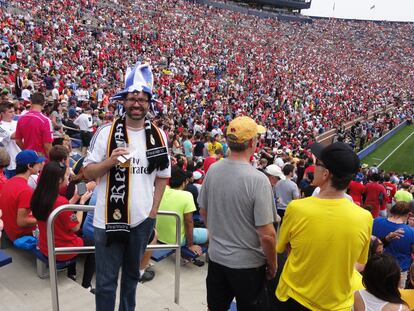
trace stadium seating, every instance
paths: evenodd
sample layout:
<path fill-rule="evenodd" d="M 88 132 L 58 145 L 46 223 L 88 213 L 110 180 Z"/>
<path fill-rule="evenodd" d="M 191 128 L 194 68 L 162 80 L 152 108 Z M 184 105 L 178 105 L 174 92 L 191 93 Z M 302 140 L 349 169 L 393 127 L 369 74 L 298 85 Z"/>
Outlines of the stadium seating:
<path fill-rule="evenodd" d="M 12 257 L 6 254 L 5 252 L 1 251 L 0 252 L 0 267 L 2 267 L 11 263 L 12 261 Z"/>
<path fill-rule="evenodd" d="M 36 257 L 36 268 L 37 274 L 39 278 L 44 279 L 49 277 L 48 267 L 49 267 L 48 261 L 48 257 L 47 257 L 43 254 L 36 248 L 32 250 L 32 253 L 34 253 Z M 62 270 L 64 269 L 71 264 L 72 264 L 76 261 L 76 257 L 72 259 L 67 261 L 56 261 L 56 269 L 58 270 Z"/>

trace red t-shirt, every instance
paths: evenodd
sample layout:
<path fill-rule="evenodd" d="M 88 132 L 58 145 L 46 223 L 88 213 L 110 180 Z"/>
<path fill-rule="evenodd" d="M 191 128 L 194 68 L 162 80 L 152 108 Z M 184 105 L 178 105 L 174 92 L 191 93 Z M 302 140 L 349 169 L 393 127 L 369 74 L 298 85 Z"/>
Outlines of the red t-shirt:
<path fill-rule="evenodd" d="M 75 232 L 70 230 L 79 224 L 75 214 L 70 211 L 64 211 L 57 216 L 55 220 L 54 227 L 55 243 L 55 247 L 78 247 L 84 245 L 83 240 L 77 236 Z M 46 256 L 48 256 L 47 243 L 47 226 L 45 221 L 38 221 L 39 233 L 39 247 L 41 252 Z M 70 202 L 64 197 L 59 195 L 53 207 L 51 212 L 55 209 Z M 58 261 L 63 261 L 68 260 L 76 256 L 76 254 L 63 254 L 55 256 Z"/>
<path fill-rule="evenodd" d="M 206 158 L 205 157 L 204 164 L 204 171 L 206 175 L 207 173 L 207 172 L 210 166 L 216 162 L 216 158 L 214 156 L 210 156 Z"/>
<path fill-rule="evenodd" d="M 304 174 L 305 175 L 310 172 L 311 172 L 313 173 L 315 169 L 315 165 L 313 164 L 309 166 L 305 169 Z"/>
<path fill-rule="evenodd" d="M 352 198 L 355 204 L 357 204 L 360 206 L 362 206 L 362 195 L 365 191 L 365 187 L 362 183 L 355 181 L 351 181 L 348 188 L 349 190 L 349 194 Z"/>
<path fill-rule="evenodd" d="M 53 139 L 53 132 L 50 120 L 44 115 L 40 112 L 31 110 L 24 115 L 19 117 L 17 124 L 15 137 L 18 139 L 23 139 L 23 150 L 29 149 L 33 150 L 45 156 L 46 154 L 44 147 L 44 143 L 52 143 Z"/>
<path fill-rule="evenodd" d="M 1 170 L 0 175 L 0 195 L 2 190 L 2 189 L 4 185 L 7 181 L 6 175 L 5 177 L 3 170 L 2 172 Z"/>
<path fill-rule="evenodd" d="M 370 205 L 372 208 L 371 212 L 374 218 L 378 217 L 379 215 L 379 211 L 385 209 L 386 207 L 385 202 L 386 198 L 386 192 L 384 187 L 380 184 L 376 182 L 371 182 L 366 185 L 366 193 L 365 206 Z M 382 203 L 381 205 L 381 201 L 382 199 Z"/>
<path fill-rule="evenodd" d="M 8 237 L 13 241 L 22 236 L 32 235 L 32 231 L 37 227 L 34 226 L 22 228 L 17 225 L 17 213 L 19 208 L 30 209 L 30 202 L 33 190 L 29 187 L 25 178 L 19 176 L 15 176 L 6 182 L 3 186 L 1 193 L 0 192 L 1 207 L 3 215 L 2 217 L 4 224 L 4 229 Z"/>
<path fill-rule="evenodd" d="M 390 182 L 384 182 L 383 185 L 385 187 L 386 193 L 386 203 L 392 203 L 392 200 L 397 190 L 397 186 L 394 184 Z"/>

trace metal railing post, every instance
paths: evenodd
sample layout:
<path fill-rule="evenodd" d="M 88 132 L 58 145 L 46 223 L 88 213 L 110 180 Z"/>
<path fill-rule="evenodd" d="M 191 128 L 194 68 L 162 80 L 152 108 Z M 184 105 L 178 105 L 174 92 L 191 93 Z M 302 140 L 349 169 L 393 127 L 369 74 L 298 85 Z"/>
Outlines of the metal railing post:
<path fill-rule="evenodd" d="M 176 221 L 176 244 L 179 246 L 176 248 L 175 259 L 175 289 L 174 300 L 177 305 L 179 304 L 180 281 L 180 271 L 181 251 L 181 221 L 179 215 L 175 213 Z"/>
<path fill-rule="evenodd" d="M 81 211 L 86 212 L 94 210 L 94 206 L 82 205 L 73 205 L 67 204 L 55 209 L 49 216 L 47 222 L 47 238 L 48 256 L 52 301 L 52 311 L 59 311 L 58 287 L 57 282 L 56 254 L 79 254 L 92 253 L 96 250 L 94 246 L 74 247 L 61 247 L 55 248 L 54 241 L 54 222 L 57 215 L 64 211 Z M 175 249 L 176 254 L 175 263 L 175 281 L 174 302 L 179 305 L 180 281 L 180 269 L 181 247 L 181 221 L 180 217 L 176 212 L 164 211 L 159 211 L 157 215 L 174 216 L 176 220 L 176 244 L 148 245 L 147 249 L 151 250 L 164 249 Z"/>
<path fill-rule="evenodd" d="M 50 282 L 51 286 L 52 304 L 52 309 L 55 311 L 59 310 L 58 292 L 57 283 L 57 275 L 55 255 L 54 240 L 54 222 L 56 217 L 60 211 L 59 207 L 53 211 L 48 218 L 47 223 L 47 244 L 48 250 L 49 272 Z"/>

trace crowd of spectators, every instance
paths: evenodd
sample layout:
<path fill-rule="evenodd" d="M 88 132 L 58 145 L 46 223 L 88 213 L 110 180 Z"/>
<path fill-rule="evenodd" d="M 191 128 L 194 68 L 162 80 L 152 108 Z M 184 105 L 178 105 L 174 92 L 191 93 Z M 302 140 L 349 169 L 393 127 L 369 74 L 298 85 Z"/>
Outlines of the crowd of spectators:
<path fill-rule="evenodd" d="M 43 90 L 51 103 L 46 112 L 53 113 L 54 129 L 59 129 L 64 114 L 73 121 L 75 109 L 91 104 L 94 109 L 101 108 L 105 115 L 97 110 L 93 113 L 98 125 L 112 116 L 118 105 L 109 98 L 122 86 L 125 68 L 138 60 L 151 62 L 155 76 L 156 109 L 160 116 L 160 123 L 171 136 L 184 128 L 196 133 L 196 128 L 210 132 L 215 128 L 223 128 L 235 115 L 248 113 L 268 128 L 267 138 L 272 148 L 276 142 L 293 150 L 305 147 L 320 134 L 332 128 L 341 128 L 347 121 L 354 120 L 373 111 L 380 111 L 379 115 L 362 127 L 361 137 L 367 141 L 383 132 L 383 118 L 391 119 L 393 124 L 398 123 L 412 97 L 413 73 L 410 57 L 412 49 L 407 38 L 412 31 L 412 24 L 377 23 L 334 20 L 315 20 L 309 24 L 289 23 L 255 17 L 180 1 L 141 1 L 137 3 L 126 1 L 44 1 L 9 2 L 15 13 L 1 12 L 2 30 L 2 73 L 0 83 L 4 91 L 22 99 L 17 109 L 23 109 L 30 94 L 37 90 Z M 357 144 L 352 135 L 347 135 L 350 143 Z M 385 109 L 391 109 L 391 113 L 384 116 Z"/>
<path fill-rule="evenodd" d="M 71 147 L 76 141 L 84 156 L 96 129 L 122 112 L 122 105 L 110 97 L 122 88 L 126 68 L 139 60 L 151 64 L 155 81 L 153 114 L 156 122 L 166 135 L 172 162 L 179 181 L 166 192 L 186 200 L 182 237 L 194 231 L 194 252 L 200 254 L 207 237 L 206 230 L 193 230 L 189 213 L 198 213 L 197 197 L 204 178 L 211 165 L 228 155 L 228 146 L 224 136 L 229 122 L 237 116 L 248 115 L 266 128 L 258 141 L 258 147 L 250 160 L 252 165 L 268 176 L 274 189 L 278 212 L 281 217 L 291 201 L 318 192 L 312 184 L 316 161 L 308 149 L 319 135 L 333 129 L 336 133 L 334 140 L 342 141 L 359 150 L 402 122 L 412 121 L 413 109 L 414 70 L 412 42 L 408 40 L 414 30 L 413 24 L 360 22 L 325 19 L 319 19 L 307 24 L 289 23 L 210 8 L 180 0 L 110 1 L 30 0 L 26 1 L 9 1 L 9 10 L 0 10 L 0 90 L 1 94 L 0 153 L 0 200 L 13 204 L 14 215 L 1 210 L 7 234 L 12 239 L 31 234 L 37 224 L 40 229 L 41 251 L 47 255 L 45 244 L 45 221 L 52 210 L 68 202 L 87 203 L 96 184 L 85 179 L 81 167 L 69 169 L 76 160 Z M 372 213 L 378 238 L 371 241 L 384 241 L 385 251 L 398 258 L 404 255 L 404 263 L 399 262 L 405 286 L 411 261 L 411 247 L 414 243 L 413 216 L 413 175 L 402 172 L 384 172 L 377 168 L 362 166 L 347 191 L 351 200 Z M 93 243 L 74 234 L 81 228 L 83 214 L 62 214 L 61 238 L 65 240 L 62 245 L 88 245 Z M 53 197 L 41 199 L 43 192 L 51 193 L 44 172 L 49 169 L 58 171 L 53 189 Z M 93 271 L 90 257 L 83 287 L 90 288 Z M 85 194 L 80 195 L 74 185 L 79 182 L 89 182 Z M 181 190 L 191 191 L 192 196 L 182 195 Z M 31 212 L 30 207 L 35 205 L 42 209 Z M 44 160 L 50 161 L 44 169 L 40 163 Z M 389 233 L 397 236 L 389 240 Z"/>

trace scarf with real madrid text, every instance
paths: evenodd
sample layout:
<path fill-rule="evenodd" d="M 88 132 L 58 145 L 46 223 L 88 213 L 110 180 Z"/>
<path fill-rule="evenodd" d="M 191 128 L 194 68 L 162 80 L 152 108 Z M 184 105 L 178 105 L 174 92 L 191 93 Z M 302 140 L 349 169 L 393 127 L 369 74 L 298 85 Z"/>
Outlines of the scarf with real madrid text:
<path fill-rule="evenodd" d="M 114 166 L 107 174 L 107 187 L 106 191 L 107 197 L 106 201 L 105 222 L 105 227 L 107 238 L 107 246 L 114 242 L 127 242 L 129 238 L 130 226 L 130 192 L 135 190 L 130 187 L 131 162 L 130 160 L 130 165 L 126 166 L 118 165 Z M 169 167 L 168 149 L 159 128 L 145 118 L 146 156 L 148 160 L 148 173 L 150 174 L 155 170 L 162 170 Z M 111 127 L 108 144 L 107 156 L 110 157 L 113 150 L 120 146 L 124 146 L 129 143 L 128 139 L 125 114 L 114 121 Z"/>

